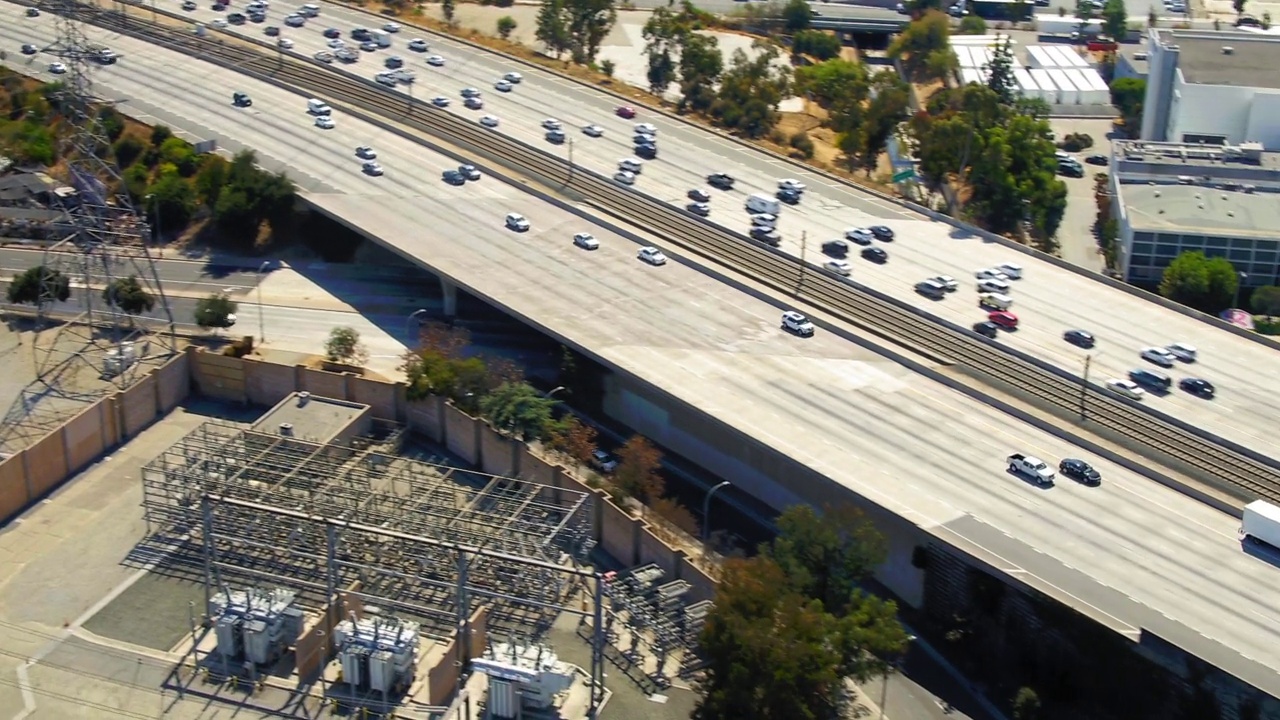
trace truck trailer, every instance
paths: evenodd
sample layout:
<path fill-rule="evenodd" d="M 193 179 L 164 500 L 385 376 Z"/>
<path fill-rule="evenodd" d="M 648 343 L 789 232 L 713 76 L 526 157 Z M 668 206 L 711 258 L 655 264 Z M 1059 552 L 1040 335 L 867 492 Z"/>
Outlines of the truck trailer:
<path fill-rule="evenodd" d="M 1242 539 L 1269 545 L 1280 550 L 1280 507 L 1258 499 L 1245 506 L 1243 511 L 1241 533 Z"/>

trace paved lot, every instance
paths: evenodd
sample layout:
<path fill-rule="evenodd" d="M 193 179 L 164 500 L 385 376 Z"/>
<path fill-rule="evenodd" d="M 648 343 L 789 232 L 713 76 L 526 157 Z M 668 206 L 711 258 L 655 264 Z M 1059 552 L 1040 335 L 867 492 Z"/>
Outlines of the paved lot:
<path fill-rule="evenodd" d="M 1098 251 L 1097 241 L 1093 231 L 1097 208 L 1094 192 L 1096 173 L 1106 172 L 1108 168 L 1085 164 L 1085 173 L 1083 178 L 1060 177 L 1066 183 L 1068 191 L 1068 206 L 1058 235 L 1061 246 L 1061 256 L 1069 262 L 1100 272 L 1105 266 L 1104 258 Z M 1055 118 L 1050 123 L 1055 135 L 1059 140 L 1069 133 L 1086 133 L 1094 138 L 1094 146 L 1075 154 L 1082 160 L 1090 154 L 1110 155 L 1110 135 L 1114 132 L 1110 120 Z"/>

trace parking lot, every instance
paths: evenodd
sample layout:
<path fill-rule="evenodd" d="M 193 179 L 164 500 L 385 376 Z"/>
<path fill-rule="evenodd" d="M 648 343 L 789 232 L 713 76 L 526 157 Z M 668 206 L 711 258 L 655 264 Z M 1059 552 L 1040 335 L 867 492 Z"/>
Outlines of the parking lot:
<path fill-rule="evenodd" d="M 1068 188 L 1068 202 L 1066 212 L 1058 233 L 1062 257 L 1071 263 L 1100 272 L 1104 266 L 1104 260 L 1098 249 L 1097 241 L 1093 231 L 1097 208 L 1094 192 L 1096 173 L 1108 171 L 1106 167 L 1084 163 L 1084 178 L 1060 176 Z M 1111 120 L 1093 119 L 1053 118 L 1050 124 L 1059 142 L 1069 133 L 1084 133 L 1092 137 L 1094 142 L 1092 147 L 1073 154 L 1083 162 L 1090 154 L 1110 155 L 1112 127 Z"/>

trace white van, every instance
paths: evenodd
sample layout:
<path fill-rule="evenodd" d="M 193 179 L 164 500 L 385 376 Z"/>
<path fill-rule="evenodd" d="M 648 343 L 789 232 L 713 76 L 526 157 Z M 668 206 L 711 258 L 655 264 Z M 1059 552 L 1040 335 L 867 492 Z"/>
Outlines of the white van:
<path fill-rule="evenodd" d="M 761 193 L 753 193 L 747 197 L 745 204 L 745 209 L 752 214 L 761 214 L 778 215 L 780 208 L 780 202 L 774 197 Z"/>
<path fill-rule="evenodd" d="M 376 30 L 371 32 L 372 39 L 378 47 L 383 48 L 391 47 L 391 34 L 383 30 Z"/>
<path fill-rule="evenodd" d="M 320 9 L 318 5 L 312 4 L 304 4 L 299 9 L 298 14 L 299 14 L 305 17 L 317 17 L 320 13 Z"/>
<path fill-rule="evenodd" d="M 308 112 L 314 115 L 329 115 L 332 111 L 330 107 L 323 101 L 319 99 L 312 98 L 307 101 L 308 105 Z"/>
<path fill-rule="evenodd" d="M 1009 262 L 997 265 L 995 269 L 1005 274 L 1009 279 L 1018 280 L 1022 278 L 1023 274 L 1023 268 L 1019 265 Z"/>
<path fill-rule="evenodd" d="M 1002 311 L 1007 310 L 1013 305 L 1013 298 L 1008 295 L 1000 293 L 984 293 L 979 296 L 981 306 L 992 309 Z"/>
<path fill-rule="evenodd" d="M 640 174 L 642 171 L 642 161 L 636 158 L 626 158 L 619 161 L 618 166 L 619 170 L 636 174 Z"/>

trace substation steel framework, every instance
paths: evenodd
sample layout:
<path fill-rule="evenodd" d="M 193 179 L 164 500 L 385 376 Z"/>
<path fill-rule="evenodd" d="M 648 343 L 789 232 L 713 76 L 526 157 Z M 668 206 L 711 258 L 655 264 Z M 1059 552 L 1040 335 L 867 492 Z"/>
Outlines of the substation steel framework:
<path fill-rule="evenodd" d="M 591 639 L 591 716 L 603 697 L 603 634 L 604 580 L 600 573 L 578 565 L 592 549 L 593 497 L 587 493 L 557 488 L 362 449 L 308 442 L 212 421 L 201 425 L 142 469 L 143 505 L 149 532 L 183 538 L 183 546 L 172 558 L 202 574 L 207 608 L 212 595 L 227 587 L 287 587 L 314 609 L 344 591 L 387 612 L 420 622 L 439 636 L 456 629 L 465 638 L 477 601 L 490 604 L 490 632 L 538 636 L 562 613 L 592 618 L 596 632 Z M 464 643 L 458 643 L 460 663 L 465 666 Z"/>

